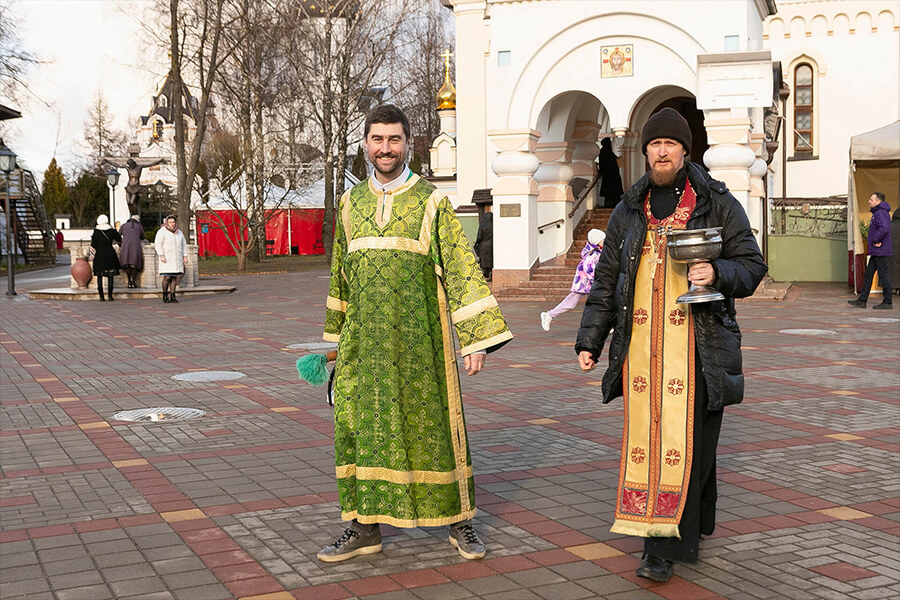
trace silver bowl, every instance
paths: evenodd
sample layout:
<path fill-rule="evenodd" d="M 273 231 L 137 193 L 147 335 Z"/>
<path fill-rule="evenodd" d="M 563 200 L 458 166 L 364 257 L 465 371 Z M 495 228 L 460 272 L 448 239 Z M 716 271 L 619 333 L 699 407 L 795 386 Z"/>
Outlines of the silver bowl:
<path fill-rule="evenodd" d="M 686 230 L 673 230 L 667 231 L 667 250 L 671 258 L 677 262 L 689 264 L 708 261 L 720 255 L 722 247 L 721 227 Z M 678 297 L 676 302 L 688 304 L 721 300 L 725 299 L 724 295 L 710 287 L 691 284 L 688 292 Z"/>

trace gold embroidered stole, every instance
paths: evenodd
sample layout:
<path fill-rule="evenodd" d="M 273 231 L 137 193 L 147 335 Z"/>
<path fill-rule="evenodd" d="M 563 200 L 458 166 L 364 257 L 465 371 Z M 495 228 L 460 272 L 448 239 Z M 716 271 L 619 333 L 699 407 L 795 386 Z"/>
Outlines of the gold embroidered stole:
<path fill-rule="evenodd" d="M 625 419 L 615 520 L 611 532 L 646 537 L 680 537 L 678 527 L 684 507 L 691 470 L 694 407 L 694 331 L 689 305 L 677 304 L 676 298 L 688 290 L 687 265 L 673 262 L 667 254 L 665 228 L 684 229 L 696 202 L 696 195 L 687 181 L 685 190 L 674 213 L 664 220 L 655 219 L 650 212 L 649 191 L 644 203 L 648 226 L 634 286 L 633 325 L 627 360 L 623 368 Z"/>

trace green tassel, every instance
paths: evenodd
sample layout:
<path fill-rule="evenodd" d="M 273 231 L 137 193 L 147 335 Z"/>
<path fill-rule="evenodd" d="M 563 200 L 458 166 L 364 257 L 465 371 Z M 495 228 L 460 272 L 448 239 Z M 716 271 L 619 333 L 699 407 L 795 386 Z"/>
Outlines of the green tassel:
<path fill-rule="evenodd" d="M 315 386 L 322 386 L 328 381 L 328 372 L 325 365 L 327 361 L 325 354 L 310 354 L 297 359 L 296 364 L 299 378 Z"/>

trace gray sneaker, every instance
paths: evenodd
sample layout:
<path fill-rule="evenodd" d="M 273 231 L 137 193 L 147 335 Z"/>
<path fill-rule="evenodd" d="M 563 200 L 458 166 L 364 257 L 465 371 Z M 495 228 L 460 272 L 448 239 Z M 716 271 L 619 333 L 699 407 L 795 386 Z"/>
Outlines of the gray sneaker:
<path fill-rule="evenodd" d="M 469 560 L 475 560 L 483 558 L 486 553 L 485 547 L 479 538 L 470 520 L 468 520 L 450 526 L 449 539 L 452 545 L 458 549 L 460 555 Z"/>
<path fill-rule="evenodd" d="M 380 526 L 375 524 L 372 528 L 355 522 L 344 531 L 343 535 L 332 544 L 322 549 L 317 555 L 318 560 L 325 562 L 340 562 L 361 555 L 375 554 L 382 551 L 382 540 L 380 530 Z"/>

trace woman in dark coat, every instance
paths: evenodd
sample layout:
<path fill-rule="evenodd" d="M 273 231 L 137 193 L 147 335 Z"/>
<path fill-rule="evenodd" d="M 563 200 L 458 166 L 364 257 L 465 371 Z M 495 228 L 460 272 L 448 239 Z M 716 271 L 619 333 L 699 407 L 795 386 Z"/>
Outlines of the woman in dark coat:
<path fill-rule="evenodd" d="M 120 263 L 113 243 L 121 244 L 122 238 L 118 232 L 109 225 L 109 218 L 105 215 L 100 215 L 97 219 L 97 225 L 92 235 L 90 247 L 94 250 L 93 271 L 97 279 L 98 290 L 100 301 L 105 301 L 102 277 L 107 277 L 108 289 L 108 297 L 110 301 L 114 300 L 113 294 L 114 288 L 114 277 L 119 274 Z"/>
<path fill-rule="evenodd" d="M 137 273 L 143 270 L 144 264 L 143 250 L 141 241 L 145 239 L 145 234 L 138 215 L 132 215 L 120 228 L 122 242 L 119 260 L 126 273 L 128 281 L 128 288 L 137 288 Z"/>

